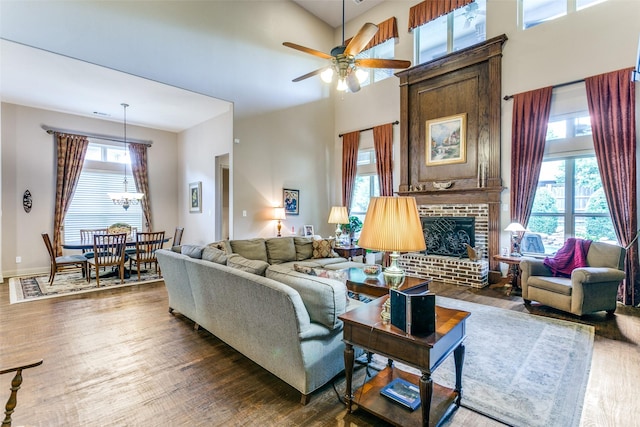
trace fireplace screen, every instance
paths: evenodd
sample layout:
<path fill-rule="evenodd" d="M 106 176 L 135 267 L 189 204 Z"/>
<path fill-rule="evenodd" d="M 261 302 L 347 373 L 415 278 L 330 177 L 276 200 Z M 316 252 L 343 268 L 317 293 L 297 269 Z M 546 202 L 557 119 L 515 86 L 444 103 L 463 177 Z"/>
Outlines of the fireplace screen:
<path fill-rule="evenodd" d="M 426 245 L 426 254 L 462 257 L 467 257 L 466 244 L 475 247 L 475 218 L 471 217 L 422 217 L 421 222 Z"/>

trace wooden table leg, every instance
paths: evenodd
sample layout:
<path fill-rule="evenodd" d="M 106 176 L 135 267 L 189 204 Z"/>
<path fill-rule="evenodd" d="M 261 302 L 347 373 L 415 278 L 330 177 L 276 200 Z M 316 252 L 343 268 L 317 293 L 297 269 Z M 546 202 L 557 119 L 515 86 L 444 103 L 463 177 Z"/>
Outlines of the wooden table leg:
<path fill-rule="evenodd" d="M 455 384 L 455 390 L 457 393 L 456 404 L 459 408 L 461 402 L 462 390 L 462 373 L 464 362 L 465 351 L 465 347 L 462 342 L 454 351 L 455 375 L 456 379 Z"/>
<path fill-rule="evenodd" d="M 347 409 L 348 413 L 352 413 L 352 403 L 353 399 L 352 388 L 352 380 L 354 364 L 354 352 L 353 347 L 350 343 L 345 343 L 344 356 L 346 382 L 345 401 L 347 405 Z"/>
<path fill-rule="evenodd" d="M 423 372 L 419 382 L 420 396 L 421 401 L 422 417 L 422 426 L 429 426 L 429 421 L 433 391 L 433 381 L 429 372 Z"/>

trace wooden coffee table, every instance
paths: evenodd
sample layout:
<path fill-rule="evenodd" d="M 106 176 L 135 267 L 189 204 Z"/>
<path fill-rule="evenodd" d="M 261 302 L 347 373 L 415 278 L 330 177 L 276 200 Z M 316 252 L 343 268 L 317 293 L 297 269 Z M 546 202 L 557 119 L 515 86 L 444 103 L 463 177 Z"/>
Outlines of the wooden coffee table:
<path fill-rule="evenodd" d="M 390 324 L 383 324 L 380 318 L 381 306 L 388 297 L 383 297 L 339 316 L 344 323 L 343 333 L 346 382 L 346 391 L 345 395 L 348 411 L 351 412 L 353 403 L 390 423 L 399 426 L 435 426 L 459 407 L 462 394 L 462 373 L 464 358 L 464 347 L 463 342 L 466 336 L 466 320 L 470 313 L 436 306 L 436 332 L 428 335 L 410 335 Z M 352 394 L 352 382 L 354 362 L 354 345 L 361 348 L 418 369 L 423 373 L 420 377 L 390 366 L 386 368 Z M 420 407 L 413 412 L 381 395 L 380 390 L 391 381 L 399 377 L 419 386 L 421 403 Z M 434 383 L 430 376 L 452 352 L 454 356 L 456 381 L 454 390 Z"/>
<path fill-rule="evenodd" d="M 361 268 L 353 267 L 352 268 L 346 269 L 347 279 L 346 283 L 347 289 L 356 294 L 360 294 L 360 293 L 377 298 L 386 295 L 388 295 L 389 289 L 384 281 L 383 274 L 381 273 L 373 277 L 367 276 Z M 426 282 L 430 282 L 432 279 L 428 279 L 406 276 L 403 284 L 400 289 L 416 286 Z"/>

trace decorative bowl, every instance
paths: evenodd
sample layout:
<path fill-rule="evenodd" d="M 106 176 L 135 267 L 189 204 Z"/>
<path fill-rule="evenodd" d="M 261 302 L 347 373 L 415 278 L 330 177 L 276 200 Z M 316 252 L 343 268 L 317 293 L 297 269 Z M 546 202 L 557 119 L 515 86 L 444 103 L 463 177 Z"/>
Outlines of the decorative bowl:
<path fill-rule="evenodd" d="M 363 269 L 364 273 L 368 276 L 376 276 L 380 273 L 381 269 L 381 266 L 377 264 L 368 264 L 363 267 Z"/>

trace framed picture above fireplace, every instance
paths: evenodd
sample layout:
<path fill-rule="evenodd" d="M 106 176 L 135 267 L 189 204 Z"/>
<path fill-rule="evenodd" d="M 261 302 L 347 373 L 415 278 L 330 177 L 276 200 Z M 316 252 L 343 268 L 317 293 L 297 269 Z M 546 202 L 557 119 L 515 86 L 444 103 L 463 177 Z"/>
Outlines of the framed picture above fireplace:
<path fill-rule="evenodd" d="M 426 145 L 425 150 L 427 166 L 432 166 L 461 163 L 466 163 L 466 135 L 467 117 L 466 113 L 449 116 L 426 121 Z"/>

